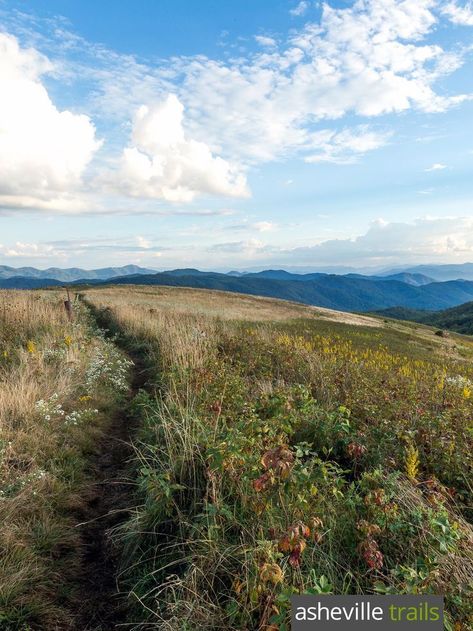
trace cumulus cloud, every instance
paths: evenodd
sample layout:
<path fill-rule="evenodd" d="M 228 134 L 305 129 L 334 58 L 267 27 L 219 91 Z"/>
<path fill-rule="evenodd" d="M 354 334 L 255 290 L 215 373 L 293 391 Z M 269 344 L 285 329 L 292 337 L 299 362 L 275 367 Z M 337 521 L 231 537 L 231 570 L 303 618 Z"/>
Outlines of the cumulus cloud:
<path fill-rule="evenodd" d="M 0 205 L 4 207 L 40 208 L 58 210 L 80 210 L 84 203 L 73 194 L 80 187 L 82 175 L 100 145 L 96 139 L 94 126 L 87 116 L 73 113 L 67 110 L 61 111 L 53 104 L 40 78 L 43 74 L 52 70 L 50 61 L 33 49 L 20 48 L 16 38 L 0 32 Z"/>
<path fill-rule="evenodd" d="M 309 9 L 310 3 L 308 0 L 301 0 L 294 8 L 289 11 L 290 15 L 298 17 L 304 15 L 307 11 Z"/>
<path fill-rule="evenodd" d="M 466 26 L 473 26 L 473 2 L 470 0 L 463 6 L 459 5 L 458 2 L 453 1 L 447 3 L 445 7 L 442 9 L 442 13 L 445 15 L 455 24 Z"/>
<path fill-rule="evenodd" d="M 353 114 L 368 119 L 386 114 L 399 113 L 412 109 L 424 112 L 443 112 L 467 99 L 471 95 L 439 93 L 435 89 L 436 81 L 460 68 L 463 62 L 462 53 L 448 51 L 431 40 L 438 20 L 435 0 L 357 0 L 352 6 L 340 9 L 324 4 L 320 23 L 308 23 L 301 29 L 291 34 L 285 46 L 228 62 L 213 60 L 203 57 L 176 60 L 172 70 L 179 82 L 178 95 L 191 113 L 187 125 L 196 139 L 203 140 L 223 155 L 232 155 L 250 163 L 271 160 L 281 156 L 299 154 L 314 155 L 314 133 L 324 121 L 336 121 Z M 322 152 L 327 154 L 324 136 Z"/>
<path fill-rule="evenodd" d="M 177 97 L 171 93 L 163 102 L 151 107 L 144 105 L 138 109 L 134 121 L 131 144 L 124 150 L 119 177 L 120 189 L 135 197 L 146 197 L 166 200 L 173 202 L 190 202 L 199 194 L 209 194 L 236 197 L 245 197 L 249 195 L 245 176 L 239 169 L 227 161 L 213 155 L 206 143 L 187 138 L 183 126 L 184 107 Z"/>

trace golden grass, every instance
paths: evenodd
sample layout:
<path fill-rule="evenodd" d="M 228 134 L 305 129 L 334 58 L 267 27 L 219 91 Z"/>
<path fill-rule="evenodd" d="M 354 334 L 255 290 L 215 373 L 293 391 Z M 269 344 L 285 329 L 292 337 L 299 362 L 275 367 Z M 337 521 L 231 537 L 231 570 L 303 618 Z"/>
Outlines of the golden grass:
<path fill-rule="evenodd" d="M 429 327 L 387 322 L 376 328 L 338 319 L 336 315 L 289 303 L 202 290 L 122 288 L 88 290 L 87 297 L 98 309 L 107 309 L 109 320 L 154 361 L 160 389 L 144 406 L 144 430 L 137 446 L 142 475 L 138 482 L 143 494 L 125 536 L 131 539 L 129 565 L 138 569 L 131 591 L 143 606 L 143 618 L 151 629 L 257 629 L 268 627 L 268 601 L 278 608 L 281 622 L 286 614 L 280 591 L 313 589 L 313 577 L 328 579 L 332 593 L 371 593 L 376 589 L 405 593 L 443 592 L 447 595 L 449 618 L 466 630 L 473 621 L 468 583 L 473 583 L 473 563 L 469 473 L 473 465 L 469 430 L 473 401 L 469 387 L 473 380 L 471 364 L 472 341 L 462 335 L 439 339 Z M 283 536 L 299 523 L 316 529 L 316 539 L 304 541 L 304 551 L 292 559 Z M 279 479 L 277 467 L 270 478 L 263 462 L 283 448 L 287 477 Z M 262 568 L 276 567 L 282 581 L 273 585 L 262 579 Z M 416 463 L 406 474 L 406 446 L 415 443 Z M 296 457 L 299 445 L 313 453 Z M 382 557 L 370 556 L 373 544 Z M 173 534 L 163 543 L 162 532 Z"/>
<path fill-rule="evenodd" d="M 319 317 L 331 320 L 350 323 L 356 325 L 377 327 L 382 326 L 382 321 L 372 317 L 353 314 L 316 307 L 307 306 L 294 302 L 222 291 L 176 287 L 166 287 L 132 286 L 122 287 L 118 286 L 109 288 L 86 290 L 89 296 L 99 295 L 101 301 L 110 305 L 122 304 L 131 298 L 133 307 L 145 307 L 178 313 L 189 313 L 219 318 L 225 320 L 266 321 L 278 321 L 296 318 L 308 318 Z"/>
<path fill-rule="evenodd" d="M 108 421 L 103 413 L 95 413 L 95 409 L 106 410 L 113 398 L 107 388 L 99 387 L 89 394 L 86 389 L 87 371 L 105 342 L 93 335 L 89 327 L 86 311 L 76 303 L 76 322 L 69 322 L 64 309 L 62 292 L 43 292 L 1 291 L 0 297 L 0 628 L 10 630 L 35 628 L 67 630 L 73 623 L 70 614 L 62 605 L 74 597 L 68 584 L 79 562 L 81 541 L 71 508 L 80 506 L 79 490 L 85 479 L 86 454 L 94 451 L 94 445 Z"/>
<path fill-rule="evenodd" d="M 435 336 L 433 327 L 372 316 L 303 305 L 298 303 L 282 300 L 221 291 L 177 287 L 153 286 L 110 286 L 112 287 L 90 289 L 84 292 L 86 297 L 97 306 L 123 310 L 127 305 L 132 312 L 127 317 L 128 326 L 136 326 L 133 322 L 139 320 L 141 329 L 153 330 L 153 320 L 166 314 L 173 316 L 187 315 L 192 317 L 201 316 L 206 319 L 217 319 L 223 321 L 245 321 L 251 323 L 282 323 L 292 320 L 309 320 L 315 323 L 320 322 L 322 332 L 339 330 L 344 334 L 348 327 L 356 331 L 366 331 L 366 335 L 374 337 L 373 344 L 391 334 L 403 342 L 407 351 L 411 348 L 451 359 L 468 360 L 473 359 L 473 339 L 469 336 L 452 333 L 445 337 Z"/>

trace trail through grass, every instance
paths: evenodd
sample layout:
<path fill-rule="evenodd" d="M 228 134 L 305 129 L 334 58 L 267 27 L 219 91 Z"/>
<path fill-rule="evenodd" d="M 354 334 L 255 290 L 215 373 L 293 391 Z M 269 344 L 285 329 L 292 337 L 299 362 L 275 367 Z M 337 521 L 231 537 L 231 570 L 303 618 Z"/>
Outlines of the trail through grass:
<path fill-rule="evenodd" d="M 74 322 L 67 321 L 60 292 L 0 292 L 0 567 L 0 630 L 5 631 L 107 631 L 124 618 L 123 599 L 117 597 L 117 552 L 110 544 L 109 530 L 126 518 L 133 492 L 128 475 L 128 463 L 131 454 L 129 420 L 123 409 L 139 384 L 139 370 L 101 331 L 87 309 L 76 301 Z M 133 373 L 135 377 L 131 389 L 129 381 Z"/>
<path fill-rule="evenodd" d="M 292 593 L 440 593 L 446 596 L 448 631 L 473 629 L 472 427 L 473 403 L 472 340 L 457 336 L 438 341 L 431 329 L 406 325 L 367 327 L 304 314 L 270 318 L 265 304 L 265 320 L 233 318 L 231 305 L 223 320 L 193 308 L 172 310 L 166 298 L 162 307 L 160 294 L 124 293 L 110 289 L 88 292 L 88 298 L 144 355 L 156 374 L 156 389 L 136 396 L 134 406 L 141 420 L 135 446 L 138 462 L 137 505 L 119 532 L 124 551 L 122 580 L 130 594 L 133 629 L 240 631 L 244 630 L 286 631 Z"/>
<path fill-rule="evenodd" d="M 0 631 L 111 631 L 121 627 L 135 631 L 288 631 L 290 598 L 293 593 L 445 593 L 448 631 L 470 631 L 473 627 L 473 367 L 473 340 L 460 336 L 439 339 L 431 329 L 409 324 L 352 320 L 287 303 L 235 297 L 203 292 L 168 292 L 108 288 L 88 291 L 84 303 L 77 303 L 75 323 L 66 321 L 58 292 L 2 292 L 3 307 L 0 311 L 0 542 Z"/>

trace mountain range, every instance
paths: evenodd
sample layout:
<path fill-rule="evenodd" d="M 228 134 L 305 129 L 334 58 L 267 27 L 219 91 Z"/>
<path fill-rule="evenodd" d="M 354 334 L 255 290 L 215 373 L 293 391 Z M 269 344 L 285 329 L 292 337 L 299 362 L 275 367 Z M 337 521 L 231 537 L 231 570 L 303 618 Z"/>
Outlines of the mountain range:
<path fill-rule="evenodd" d="M 43 270 L 31 267 L 26 267 L 16 268 L 0 265 L 0 280 L 15 278 L 25 278 L 43 280 L 54 280 L 64 282 L 73 282 L 79 280 L 108 280 L 117 277 L 121 277 L 133 274 L 151 274 L 156 271 L 144 268 L 134 265 L 129 265 L 121 267 L 110 267 L 98 269 L 87 270 L 79 268 L 69 268 L 65 269 L 57 268 L 50 268 Z"/>
<path fill-rule="evenodd" d="M 317 272 L 301 274 L 280 270 L 268 270 L 246 273 L 228 273 L 206 272 L 194 269 L 180 269 L 158 272 L 135 266 L 116 268 L 106 268 L 88 271 L 75 268 L 64 270 L 53 268 L 42 270 L 31 268 L 16 269 L 3 266 L 0 270 L 0 287 L 27 289 L 51 286 L 73 285 L 128 284 L 180 286 L 228 291 L 291 300 L 306 304 L 347 311 L 373 312 L 398 307 L 411 310 L 438 311 L 447 309 L 473 301 L 473 281 L 465 279 L 438 281 L 434 277 L 449 275 L 447 271 L 438 268 L 445 267 L 469 271 L 466 266 L 423 266 L 421 271 L 417 268 L 400 271 L 393 270 L 391 275 L 380 274 L 371 276 L 354 273 L 339 275 Z"/>

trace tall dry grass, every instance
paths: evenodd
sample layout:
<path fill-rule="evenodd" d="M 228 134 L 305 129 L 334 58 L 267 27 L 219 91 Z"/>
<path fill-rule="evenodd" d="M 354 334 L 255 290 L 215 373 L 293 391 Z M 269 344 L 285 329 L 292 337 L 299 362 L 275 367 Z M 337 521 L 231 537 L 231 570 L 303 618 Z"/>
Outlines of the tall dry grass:
<path fill-rule="evenodd" d="M 0 629 L 7 631 L 34 629 L 55 630 L 73 628 L 72 607 L 78 595 L 74 583 L 82 554 L 80 532 L 76 527 L 87 471 L 87 461 L 108 423 L 107 412 L 116 397 L 107 386 L 87 387 L 91 366 L 99 377 L 98 368 L 94 368 L 98 353 L 106 343 L 95 331 L 86 311 L 79 303 L 75 303 L 75 321 L 70 323 L 65 312 L 62 292 L 1 291 L 0 297 Z"/>
<path fill-rule="evenodd" d="M 136 629 L 154 628 L 175 631 L 189 629 L 286 629 L 291 593 L 446 593 L 448 610 L 447 628 L 467 630 L 472 627 L 473 531 L 471 524 L 471 436 L 468 429 L 473 409 L 471 366 L 458 354 L 447 357 L 432 350 L 438 348 L 425 329 L 419 336 L 409 328 L 377 333 L 300 318 L 272 321 L 253 313 L 248 322 L 241 322 L 241 311 L 224 321 L 192 308 L 163 306 L 159 294 L 109 289 L 89 292 L 88 297 L 118 331 L 154 365 L 158 388 L 148 396 L 141 394 L 135 404 L 143 427 L 136 443 L 139 472 L 139 503 L 129 524 L 121 533 L 126 567 L 122 577 L 136 603 Z M 419 465 L 409 469 L 405 461 L 413 451 L 419 455 Z"/>

